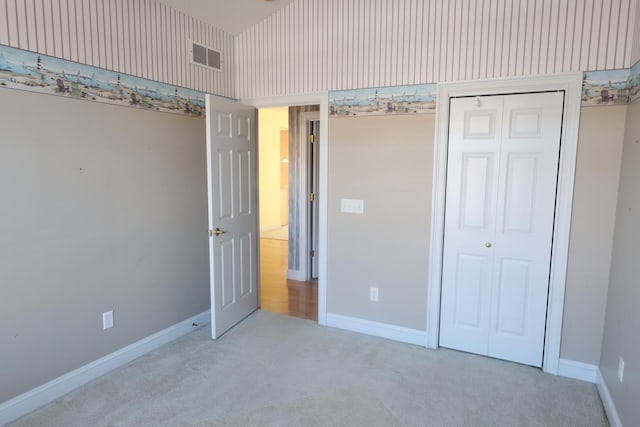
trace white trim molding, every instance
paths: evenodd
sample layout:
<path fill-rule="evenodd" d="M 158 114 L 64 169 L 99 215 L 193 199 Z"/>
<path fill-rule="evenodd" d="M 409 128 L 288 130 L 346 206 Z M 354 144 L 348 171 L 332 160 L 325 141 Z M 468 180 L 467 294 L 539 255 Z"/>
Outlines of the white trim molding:
<path fill-rule="evenodd" d="M 596 384 L 597 382 L 598 368 L 596 365 L 588 364 L 566 359 L 560 359 L 559 364 L 558 375 L 563 377 L 580 380 Z"/>
<path fill-rule="evenodd" d="M 553 239 L 545 343 L 542 369 L 546 372 L 557 375 L 559 370 L 560 351 L 570 227 L 581 101 L 582 72 L 575 73 L 444 83 L 438 85 L 438 100 L 436 110 L 436 126 L 432 206 L 432 212 L 427 315 L 427 347 L 437 348 L 439 341 L 439 327 L 444 228 L 444 214 L 446 181 L 449 111 L 449 105 L 451 97 L 553 91 L 565 91 L 565 97 L 559 171 Z"/>
<path fill-rule="evenodd" d="M 350 331 L 389 339 L 397 341 L 421 346 L 425 346 L 426 342 L 426 332 L 419 330 L 393 325 L 366 320 L 332 313 L 327 313 L 327 326 Z"/>
<path fill-rule="evenodd" d="M 15 420 L 104 375 L 128 363 L 209 323 L 211 319 L 211 314 L 209 310 L 169 327 L 72 371 L 1 404 L 0 405 L 0 425 L 4 425 Z"/>
<path fill-rule="evenodd" d="M 319 194 L 328 194 L 328 154 L 329 150 L 328 127 L 329 111 L 328 92 L 317 92 L 315 93 L 300 94 L 288 96 L 256 98 L 240 100 L 243 103 L 252 105 L 256 108 L 264 108 L 318 104 L 320 105 L 319 171 Z M 318 267 L 319 271 L 318 284 L 318 324 L 327 325 L 327 311 L 326 307 L 327 291 L 327 221 L 328 205 L 326 197 L 320 197 L 319 202 L 319 244 Z"/>
<path fill-rule="evenodd" d="M 597 369 L 597 381 L 596 385 L 607 416 L 609 422 L 612 427 L 624 427 L 620 419 L 618 412 L 608 388 L 605 380 L 600 370 L 601 369 Z"/>
<path fill-rule="evenodd" d="M 287 271 L 287 279 L 291 280 L 300 281 L 306 281 L 307 279 L 305 272 L 300 269 L 299 270 L 289 269 Z"/>

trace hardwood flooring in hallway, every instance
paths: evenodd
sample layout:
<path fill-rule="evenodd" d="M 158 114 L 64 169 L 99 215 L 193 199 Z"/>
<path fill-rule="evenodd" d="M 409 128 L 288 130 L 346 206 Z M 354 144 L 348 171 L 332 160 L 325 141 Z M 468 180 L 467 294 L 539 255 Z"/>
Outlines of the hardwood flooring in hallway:
<path fill-rule="evenodd" d="M 260 243 L 260 256 L 261 290 L 260 304 L 263 310 L 312 320 L 318 321 L 317 281 L 301 282 L 287 279 L 288 257 L 288 242 L 284 240 L 269 239 L 261 238 Z"/>

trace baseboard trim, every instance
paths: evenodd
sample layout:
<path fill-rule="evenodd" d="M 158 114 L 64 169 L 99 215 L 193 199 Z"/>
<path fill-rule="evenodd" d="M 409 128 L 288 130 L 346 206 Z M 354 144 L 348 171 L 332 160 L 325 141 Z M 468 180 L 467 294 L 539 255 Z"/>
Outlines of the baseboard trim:
<path fill-rule="evenodd" d="M 616 408 L 611 395 L 609 391 L 605 380 L 599 368 L 597 370 L 597 381 L 596 385 L 602 402 L 611 427 L 623 427 L 623 426 Z"/>
<path fill-rule="evenodd" d="M 597 383 L 597 376 L 598 368 L 596 365 L 588 364 L 566 359 L 560 359 L 558 366 L 558 375 L 563 377 L 581 380 L 595 384 Z"/>
<path fill-rule="evenodd" d="M 331 313 L 327 313 L 326 318 L 326 324 L 327 326 L 365 334 L 421 346 L 426 346 L 427 342 L 427 333 L 424 331 L 403 327 L 382 323 L 357 318 Z"/>
<path fill-rule="evenodd" d="M 94 380 L 117 368 L 122 366 L 138 358 L 211 322 L 211 314 L 209 310 L 201 313 L 147 337 L 59 377 L 53 380 L 26 392 L 10 400 L 0 404 L 0 426 L 7 424 L 51 402 L 81 386 Z"/>
<path fill-rule="evenodd" d="M 302 271 L 298 270 L 293 270 L 289 269 L 287 272 L 287 278 L 291 280 L 300 281 L 305 281 L 307 280 L 304 273 Z"/>

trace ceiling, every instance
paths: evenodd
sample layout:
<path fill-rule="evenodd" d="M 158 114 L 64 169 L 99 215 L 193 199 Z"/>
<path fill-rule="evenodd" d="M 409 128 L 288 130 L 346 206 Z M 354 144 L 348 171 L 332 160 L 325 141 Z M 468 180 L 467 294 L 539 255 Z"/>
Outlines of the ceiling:
<path fill-rule="evenodd" d="M 162 3 L 172 8 L 199 19 L 214 26 L 234 35 L 241 33 L 293 1 L 294 0 L 177 0 L 158 0 Z"/>

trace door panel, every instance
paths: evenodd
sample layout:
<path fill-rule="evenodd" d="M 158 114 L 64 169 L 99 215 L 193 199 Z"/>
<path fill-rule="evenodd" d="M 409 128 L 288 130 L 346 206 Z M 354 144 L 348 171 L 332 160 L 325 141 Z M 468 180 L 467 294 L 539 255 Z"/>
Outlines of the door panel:
<path fill-rule="evenodd" d="M 252 243 L 253 239 L 252 232 L 239 237 L 240 251 L 241 256 L 240 257 L 240 297 L 243 298 L 251 294 L 254 286 L 252 274 L 253 255 L 252 250 Z"/>
<path fill-rule="evenodd" d="M 221 299 L 220 308 L 223 310 L 230 306 L 234 303 L 234 284 L 235 280 L 234 263 L 234 244 L 233 240 L 227 240 L 219 244 L 219 255 L 220 259 L 219 266 L 220 273 L 219 277 L 216 277 L 218 283 L 220 283 Z"/>
<path fill-rule="evenodd" d="M 488 225 L 488 215 L 490 207 L 489 202 L 492 188 L 491 181 L 492 163 L 493 156 L 491 154 L 463 153 L 462 182 L 460 207 L 461 211 L 459 215 L 461 220 L 460 229 L 471 228 L 477 228 L 486 229 Z"/>
<path fill-rule="evenodd" d="M 258 304 L 257 237 L 256 151 L 256 109 L 238 103 L 207 96 L 207 138 L 209 193 L 210 263 L 212 326 L 212 338 L 217 338 L 256 309 Z"/>
<path fill-rule="evenodd" d="M 448 167 L 446 197 L 441 313 L 441 345 L 541 367 L 542 361 L 555 202 L 563 99 L 563 93 L 547 93 L 451 99 Z M 474 255 L 484 260 L 481 267 L 460 264 L 461 254 Z M 466 310 L 470 319 L 480 319 L 478 328 L 473 331 L 454 319 L 462 319 Z"/>
<path fill-rule="evenodd" d="M 219 149 L 217 152 L 218 163 L 217 171 L 218 177 L 217 194 L 218 202 L 216 211 L 217 213 L 217 221 L 231 218 L 233 211 L 233 199 L 232 188 L 227 184 L 233 180 L 232 174 L 233 170 L 233 155 L 231 150 L 223 150 Z"/>
<path fill-rule="evenodd" d="M 477 328 L 481 326 L 481 315 L 482 295 L 487 293 L 483 289 L 486 285 L 483 281 L 483 269 L 486 263 L 486 257 L 480 257 L 475 255 L 463 254 L 459 254 L 458 261 L 456 278 L 455 297 L 456 304 L 455 311 L 455 322 L 457 326 L 464 326 Z"/>
<path fill-rule="evenodd" d="M 515 232 L 523 232 L 527 233 L 532 230 L 535 208 L 536 177 L 538 173 L 538 156 L 530 153 L 510 153 L 507 158 L 507 174 L 504 207 L 504 231 Z"/>
<path fill-rule="evenodd" d="M 522 336 L 525 332 L 525 317 L 530 288 L 530 272 L 531 262 L 528 260 L 506 258 L 501 260 L 498 288 L 497 321 L 497 334 L 513 334 Z"/>
<path fill-rule="evenodd" d="M 252 203 L 251 180 L 253 179 L 252 168 L 253 167 L 252 163 L 251 152 L 244 150 L 238 150 L 238 175 L 239 179 L 238 192 L 238 198 L 239 202 L 238 211 L 238 215 L 242 216 L 251 215 L 252 213 Z"/>

